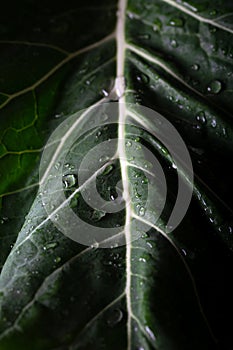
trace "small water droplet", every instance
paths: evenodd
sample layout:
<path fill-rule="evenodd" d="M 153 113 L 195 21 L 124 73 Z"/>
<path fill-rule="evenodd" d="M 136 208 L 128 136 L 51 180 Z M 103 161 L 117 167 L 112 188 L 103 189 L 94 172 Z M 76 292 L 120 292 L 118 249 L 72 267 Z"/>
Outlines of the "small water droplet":
<path fill-rule="evenodd" d="M 57 214 L 54 215 L 54 219 L 56 222 L 59 218 L 59 215 Z"/>
<path fill-rule="evenodd" d="M 50 242 L 46 244 L 43 248 L 45 250 L 47 250 L 55 248 L 58 244 L 57 242 Z"/>
<path fill-rule="evenodd" d="M 141 238 L 143 238 L 144 239 L 149 237 L 149 234 L 146 232 L 142 232 L 141 234 Z"/>
<path fill-rule="evenodd" d="M 184 20 L 182 18 L 176 17 L 178 18 L 173 18 L 169 21 L 169 25 L 171 26 L 178 27 L 183 27 L 184 23 Z"/>
<path fill-rule="evenodd" d="M 140 83 L 144 83 L 147 84 L 149 81 L 149 77 L 146 75 L 142 73 L 139 75 L 138 74 L 136 78 Z"/>
<path fill-rule="evenodd" d="M 57 114 L 53 117 L 57 119 L 63 117 L 65 115 L 62 113 L 58 114 Z"/>
<path fill-rule="evenodd" d="M 128 140 L 127 140 L 125 144 L 127 148 L 128 147 L 131 147 L 132 146 L 132 142 Z"/>
<path fill-rule="evenodd" d="M 206 124 L 206 118 L 205 113 L 204 111 L 200 111 L 196 116 L 196 120 L 200 123 L 202 124 Z"/>
<path fill-rule="evenodd" d="M 208 13 L 212 16 L 215 16 L 217 14 L 217 10 L 215 9 L 212 10 Z"/>
<path fill-rule="evenodd" d="M 111 201 L 115 201 L 117 199 L 118 195 L 116 191 L 115 190 L 111 190 L 110 197 Z"/>
<path fill-rule="evenodd" d="M 104 97 L 107 97 L 109 94 L 107 90 L 103 89 L 101 90 L 103 91 L 101 91 Z"/>
<path fill-rule="evenodd" d="M 113 327 L 117 325 L 123 318 L 123 312 L 119 309 L 116 309 L 112 310 L 112 311 L 108 313 L 107 322 L 108 326 Z"/>
<path fill-rule="evenodd" d="M 137 37 L 139 37 L 139 39 L 149 40 L 151 37 L 151 35 L 147 33 L 143 33 L 145 34 L 141 34 Z"/>
<path fill-rule="evenodd" d="M 176 40 L 174 39 L 172 39 L 170 43 L 173 48 L 177 48 L 178 46 L 178 44 Z"/>
<path fill-rule="evenodd" d="M 99 158 L 99 162 L 102 162 L 100 163 L 105 162 L 106 162 L 110 159 L 109 156 L 102 156 Z"/>
<path fill-rule="evenodd" d="M 146 263 L 147 261 L 145 258 L 141 257 L 139 259 L 140 262 Z"/>
<path fill-rule="evenodd" d="M 160 19 L 156 18 L 155 20 L 154 18 L 153 25 L 153 29 L 156 33 L 156 31 L 160 31 L 162 28 L 162 23 Z"/>
<path fill-rule="evenodd" d="M 207 87 L 207 92 L 211 93 L 212 94 L 216 94 L 220 93 L 220 92 L 222 89 L 222 83 L 218 80 L 214 80 L 210 82 Z"/>
<path fill-rule="evenodd" d="M 194 63 L 191 67 L 192 70 L 197 71 L 199 70 L 200 66 L 199 65 L 195 63 L 195 65 Z"/>
<path fill-rule="evenodd" d="M 61 164 L 60 162 L 57 162 L 54 166 L 55 169 L 58 170 L 60 168 Z"/>
<path fill-rule="evenodd" d="M 145 329 L 150 338 L 154 341 L 156 340 L 156 338 L 152 330 L 147 326 L 146 325 Z"/>
<path fill-rule="evenodd" d="M 61 256 L 60 258 L 59 256 L 55 258 L 54 261 L 55 263 L 59 263 L 61 260 Z"/>
<path fill-rule="evenodd" d="M 133 13 L 129 12 L 128 12 L 127 16 L 129 17 L 127 18 L 134 19 L 135 17 L 135 15 Z"/>
<path fill-rule="evenodd" d="M 100 221 L 106 214 L 106 212 L 99 210 L 94 210 L 92 214 L 91 219 L 96 222 L 96 221 Z"/>
<path fill-rule="evenodd" d="M 65 188 L 69 188 L 73 187 L 76 183 L 76 179 L 74 175 L 72 174 L 66 174 L 68 175 L 64 175 L 63 178 L 63 183 L 65 187 Z"/>
<path fill-rule="evenodd" d="M 147 177 L 146 177 L 142 179 L 141 182 L 143 184 L 148 184 L 149 181 Z"/>
<path fill-rule="evenodd" d="M 139 209 L 139 214 L 140 216 L 144 216 L 145 214 L 145 209 L 142 205 Z"/>
<path fill-rule="evenodd" d="M 211 125 L 214 129 L 217 125 L 217 122 L 215 118 L 213 118 L 211 122 Z"/>
<path fill-rule="evenodd" d="M 113 171 L 114 167 L 111 163 L 110 165 L 107 165 L 102 173 L 102 175 L 107 175 L 111 173 Z"/>

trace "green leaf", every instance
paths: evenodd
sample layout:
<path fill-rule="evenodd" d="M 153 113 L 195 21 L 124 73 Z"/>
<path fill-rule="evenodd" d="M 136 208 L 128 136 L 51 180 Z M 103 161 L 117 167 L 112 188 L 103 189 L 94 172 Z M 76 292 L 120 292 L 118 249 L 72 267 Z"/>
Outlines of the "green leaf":
<path fill-rule="evenodd" d="M 0 18 L 0 118 L 0 195 L 1 199 L 0 230 L 1 253 L 0 300 L 0 349 L 7 350 L 129 349 L 134 350 L 230 349 L 233 345 L 230 318 L 233 310 L 231 281 L 233 238 L 231 173 L 229 169 L 233 149 L 232 112 L 233 7 L 230 1 L 204 1 L 146 0 L 94 1 L 23 1 L 2 4 Z M 169 223 L 180 187 L 184 189 L 182 200 L 192 191 L 192 178 L 189 164 L 180 155 L 178 146 L 170 133 L 171 125 L 180 133 L 189 151 L 194 171 L 194 180 L 192 201 L 182 222 L 173 230 Z M 67 213 L 71 213 L 97 232 L 103 229 L 106 235 L 102 241 L 96 243 L 90 230 L 70 220 Z M 153 169 L 146 156 L 148 151 L 160 165 Z M 80 173 L 84 160 L 89 172 L 81 183 Z M 160 183 L 162 174 L 166 177 L 165 185 Z M 105 203 L 99 208 L 99 195 Z M 103 145 L 101 157 L 97 151 Z M 116 212 L 107 209 L 118 206 Z"/>

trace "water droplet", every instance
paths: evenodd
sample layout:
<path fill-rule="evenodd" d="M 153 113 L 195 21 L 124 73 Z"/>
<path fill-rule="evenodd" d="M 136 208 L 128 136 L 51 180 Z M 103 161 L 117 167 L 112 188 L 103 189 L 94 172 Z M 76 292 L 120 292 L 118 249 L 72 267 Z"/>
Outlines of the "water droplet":
<path fill-rule="evenodd" d="M 111 190 L 110 197 L 111 201 L 115 201 L 117 199 L 118 195 L 116 191 L 115 190 Z"/>
<path fill-rule="evenodd" d="M 55 248 L 58 244 L 57 242 L 49 242 L 51 243 L 47 243 L 43 248 L 45 250 L 47 250 Z"/>
<path fill-rule="evenodd" d="M 59 263 L 61 260 L 61 256 L 60 258 L 59 256 L 55 258 L 54 261 L 55 263 Z"/>
<path fill-rule="evenodd" d="M 130 12 L 126 15 L 128 15 L 128 18 L 133 19 L 135 18 L 135 15 L 132 13 Z"/>
<path fill-rule="evenodd" d="M 144 33 L 145 34 L 141 34 L 137 37 L 140 39 L 149 40 L 151 36 L 150 34 Z"/>
<path fill-rule="evenodd" d="M 104 97 L 107 97 L 109 95 L 108 91 L 105 90 L 105 89 L 101 89 L 103 90 L 101 91 Z"/>
<path fill-rule="evenodd" d="M 195 65 L 194 63 L 191 67 L 191 69 L 195 71 L 199 70 L 200 66 L 199 65 L 195 63 Z"/>
<path fill-rule="evenodd" d="M 131 147 L 132 146 L 132 142 L 128 140 L 127 140 L 125 144 L 127 148 L 128 147 Z"/>
<path fill-rule="evenodd" d="M 207 87 L 207 91 L 212 94 L 218 94 L 222 89 L 222 83 L 218 80 L 214 80 L 210 82 Z"/>
<path fill-rule="evenodd" d="M 103 218 L 106 214 L 106 212 L 99 210 L 94 210 L 92 214 L 91 219 L 96 222 L 96 221 L 100 221 L 102 217 Z"/>
<path fill-rule="evenodd" d="M 200 111 L 196 116 L 196 120 L 200 123 L 202 124 L 206 124 L 206 119 L 204 111 Z"/>
<path fill-rule="evenodd" d="M 108 161 L 110 159 L 109 156 L 102 156 L 99 158 L 99 162 L 102 162 L 100 163 Z"/>
<path fill-rule="evenodd" d="M 140 262 L 146 263 L 147 261 L 145 258 L 141 257 L 139 259 Z"/>
<path fill-rule="evenodd" d="M 76 183 L 76 179 L 74 175 L 72 174 L 66 174 L 68 175 L 64 175 L 63 178 L 63 183 L 65 187 L 65 188 L 69 188 L 73 187 Z"/>
<path fill-rule="evenodd" d="M 174 38 L 173 41 L 172 39 L 170 43 L 173 48 L 177 48 L 178 46 L 178 44 L 176 40 Z"/>
<path fill-rule="evenodd" d="M 169 21 L 169 25 L 171 26 L 178 27 L 183 27 L 184 23 L 184 20 L 181 18 L 173 18 Z"/>
<path fill-rule="evenodd" d="M 113 327 L 115 326 L 122 320 L 123 316 L 123 312 L 119 309 L 115 309 L 111 311 L 108 315 L 107 322 L 108 326 Z"/>
<path fill-rule="evenodd" d="M 139 209 L 139 214 L 140 216 L 144 216 L 145 214 L 145 209 L 142 205 Z"/>
<path fill-rule="evenodd" d="M 215 118 L 213 118 L 211 122 L 211 125 L 214 129 L 217 125 L 217 122 Z"/>
<path fill-rule="evenodd" d="M 148 184 L 149 181 L 147 177 L 146 177 L 142 179 L 141 182 L 143 184 Z"/>
<path fill-rule="evenodd" d="M 142 73 L 139 75 L 138 74 L 136 78 L 140 83 L 144 83 L 147 84 L 149 81 L 149 77 L 146 75 Z"/>
<path fill-rule="evenodd" d="M 111 164 L 109 165 L 107 165 L 102 173 L 102 175 L 107 175 L 112 172 L 112 171 L 114 168 L 115 167 Z"/>
<path fill-rule="evenodd" d="M 172 167 L 173 169 L 177 169 L 177 165 L 174 163 L 172 163 Z"/>
<path fill-rule="evenodd" d="M 60 162 L 57 162 L 54 166 L 56 170 L 60 168 L 61 164 Z"/>
<path fill-rule="evenodd" d="M 208 13 L 212 16 L 215 16 L 217 14 L 217 10 L 215 9 L 212 10 Z"/>
<path fill-rule="evenodd" d="M 56 222 L 59 218 L 59 215 L 57 214 L 54 215 L 54 219 Z"/>
<path fill-rule="evenodd" d="M 145 329 L 150 338 L 154 341 L 156 340 L 156 338 L 154 334 L 151 329 L 147 326 L 146 325 Z"/>
<path fill-rule="evenodd" d="M 155 20 L 154 18 L 153 25 L 153 30 L 156 31 L 160 31 L 162 28 L 162 21 L 161 23 L 160 19 L 156 18 Z"/>

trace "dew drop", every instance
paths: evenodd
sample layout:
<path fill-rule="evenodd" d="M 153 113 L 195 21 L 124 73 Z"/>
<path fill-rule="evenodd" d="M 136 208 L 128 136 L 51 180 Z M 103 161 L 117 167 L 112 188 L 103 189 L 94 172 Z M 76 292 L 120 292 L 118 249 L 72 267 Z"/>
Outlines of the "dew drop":
<path fill-rule="evenodd" d="M 145 209 L 142 205 L 139 209 L 139 214 L 140 216 L 144 216 L 145 214 Z"/>
<path fill-rule="evenodd" d="M 143 39 L 148 40 L 151 38 L 151 35 L 146 33 L 145 34 L 141 34 L 137 37 L 139 37 L 139 39 Z"/>
<path fill-rule="evenodd" d="M 202 124 L 206 124 L 206 118 L 205 113 L 204 111 L 200 111 L 196 116 L 196 120 L 200 123 Z"/>
<path fill-rule="evenodd" d="M 115 201 L 117 199 L 118 195 L 116 191 L 115 190 L 111 190 L 110 197 L 111 201 Z"/>
<path fill-rule="evenodd" d="M 146 263 L 147 262 L 145 258 L 141 257 L 139 259 L 140 262 Z"/>
<path fill-rule="evenodd" d="M 55 169 L 58 170 L 60 168 L 61 164 L 60 162 L 57 162 L 54 166 Z"/>
<path fill-rule="evenodd" d="M 214 129 L 217 125 L 217 123 L 215 118 L 213 118 L 211 122 L 211 125 Z"/>
<path fill-rule="evenodd" d="M 105 90 L 105 89 L 101 89 L 103 90 L 101 91 L 103 96 L 106 97 L 109 95 L 108 91 Z"/>
<path fill-rule="evenodd" d="M 99 158 L 99 162 L 102 162 L 100 163 L 108 161 L 110 159 L 109 156 L 102 156 Z"/>
<path fill-rule="evenodd" d="M 115 309 L 113 310 L 108 314 L 107 323 L 109 327 L 113 327 L 115 326 L 122 320 L 123 316 L 123 312 L 119 309 Z"/>
<path fill-rule="evenodd" d="M 94 210 L 92 214 L 91 219 L 96 222 L 101 220 L 106 214 L 106 212 L 99 210 Z"/>
<path fill-rule="evenodd" d="M 172 47 L 175 48 L 179 47 L 178 46 L 178 44 L 176 40 L 174 38 L 172 41 L 171 39 L 171 43 L 170 41 Z"/>
<path fill-rule="evenodd" d="M 143 184 L 148 184 L 149 181 L 147 177 L 146 177 L 142 179 L 141 182 Z"/>
<path fill-rule="evenodd" d="M 54 261 L 55 263 L 59 263 L 61 260 L 61 256 L 60 258 L 59 256 L 55 258 Z"/>
<path fill-rule="evenodd" d="M 127 147 L 131 147 L 132 146 L 132 142 L 128 140 L 128 142 L 127 140 L 125 144 L 126 146 Z"/>
<path fill-rule="evenodd" d="M 146 325 L 145 330 L 151 339 L 154 341 L 156 340 L 156 338 L 154 334 L 151 329 L 147 326 Z"/>
<path fill-rule="evenodd" d="M 58 244 L 57 242 L 49 242 L 51 243 L 47 243 L 43 248 L 45 250 L 47 250 L 55 248 Z"/>
<path fill-rule="evenodd" d="M 184 20 L 181 18 L 173 18 L 169 21 L 169 25 L 175 27 L 183 27 L 184 23 Z"/>
<path fill-rule="evenodd" d="M 192 70 L 197 71 L 199 70 L 200 66 L 199 65 L 195 63 L 195 65 L 194 63 L 191 67 Z"/>
<path fill-rule="evenodd" d="M 212 94 L 216 94 L 220 93 L 220 92 L 222 89 L 222 83 L 218 80 L 214 80 L 210 82 L 207 87 L 207 92 L 211 93 Z"/>
<path fill-rule="evenodd" d="M 103 172 L 102 171 L 102 175 L 107 175 L 112 172 L 112 171 L 114 168 L 115 167 L 111 164 L 107 166 L 106 166 Z"/>
<path fill-rule="evenodd" d="M 140 83 L 144 83 L 147 84 L 149 81 L 149 77 L 146 75 L 142 73 L 143 74 L 137 75 L 136 80 L 137 78 L 137 82 L 138 80 Z"/>
<path fill-rule="evenodd" d="M 212 10 L 208 13 L 212 16 L 215 16 L 217 14 L 217 10 L 215 9 Z"/>
<path fill-rule="evenodd" d="M 65 187 L 65 188 L 69 188 L 73 187 L 76 183 L 76 179 L 74 175 L 72 174 L 66 174 L 68 175 L 64 175 L 63 178 L 63 183 Z"/>

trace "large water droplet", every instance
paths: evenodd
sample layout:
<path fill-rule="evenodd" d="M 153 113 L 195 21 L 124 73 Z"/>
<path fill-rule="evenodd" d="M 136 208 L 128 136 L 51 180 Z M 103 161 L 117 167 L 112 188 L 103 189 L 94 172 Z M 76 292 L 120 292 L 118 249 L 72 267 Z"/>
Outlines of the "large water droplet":
<path fill-rule="evenodd" d="M 123 312 L 119 309 L 115 309 L 111 311 L 108 315 L 107 322 L 108 326 L 113 327 L 115 326 L 122 320 L 123 316 Z"/>
<path fill-rule="evenodd" d="M 63 178 L 63 183 L 65 187 L 65 188 L 69 188 L 73 187 L 76 183 L 76 179 L 74 175 L 72 174 L 66 174 L 68 175 L 64 175 Z"/>
<path fill-rule="evenodd" d="M 218 80 L 214 80 L 210 82 L 207 87 L 207 91 L 212 94 L 216 94 L 220 93 L 220 92 L 222 89 L 222 83 Z"/>

